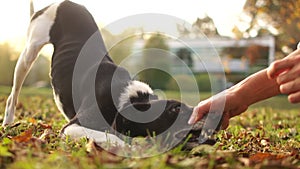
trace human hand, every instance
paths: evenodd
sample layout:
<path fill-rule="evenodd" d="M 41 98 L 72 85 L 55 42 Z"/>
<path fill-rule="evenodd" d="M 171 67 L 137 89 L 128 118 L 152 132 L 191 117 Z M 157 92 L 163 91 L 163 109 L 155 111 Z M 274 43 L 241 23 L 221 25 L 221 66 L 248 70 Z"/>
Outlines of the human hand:
<path fill-rule="evenodd" d="M 190 117 L 189 124 L 193 124 L 201 119 L 207 114 L 210 112 L 218 112 L 223 114 L 221 129 L 225 129 L 228 127 L 229 123 L 229 119 L 233 117 L 238 115 L 247 110 L 248 107 L 243 100 L 237 93 L 235 90 L 228 89 L 214 96 L 202 101 L 194 108 L 192 116 Z"/>
<path fill-rule="evenodd" d="M 300 54 L 299 43 L 298 45 L 298 49 L 290 54 L 286 57 L 283 59 L 275 61 L 270 65 L 267 71 L 268 77 L 271 79 L 276 79 L 276 81 L 280 87 L 280 92 L 283 94 L 288 94 L 288 98 L 289 102 L 294 103 L 299 103 L 300 101 Z"/>

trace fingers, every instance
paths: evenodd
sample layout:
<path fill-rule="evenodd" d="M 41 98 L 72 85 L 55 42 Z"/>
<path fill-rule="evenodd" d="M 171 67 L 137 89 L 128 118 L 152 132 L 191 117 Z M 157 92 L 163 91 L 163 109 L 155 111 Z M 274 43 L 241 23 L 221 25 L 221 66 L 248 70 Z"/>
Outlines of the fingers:
<path fill-rule="evenodd" d="M 300 50 L 298 47 L 298 50 L 296 50 L 287 56 L 283 59 L 275 61 L 270 65 L 267 71 L 268 77 L 271 79 L 275 78 L 280 74 L 290 69 L 294 66 L 298 64 L 299 64 L 300 60 Z M 299 46 L 300 42 L 298 45 Z"/>
<path fill-rule="evenodd" d="M 290 103 L 300 103 L 300 91 L 293 93 L 288 96 L 288 99 Z"/>
<path fill-rule="evenodd" d="M 290 69 L 292 70 L 290 70 L 287 72 L 280 74 L 276 79 L 277 83 L 279 84 L 283 84 L 294 80 L 299 77 L 300 77 L 300 69 L 298 70 Z M 296 72 L 298 71 L 299 73 Z"/>
<path fill-rule="evenodd" d="M 200 120 L 205 114 L 207 114 L 208 111 L 209 113 L 209 106 L 207 109 L 205 105 L 201 104 L 203 102 L 200 102 L 196 107 L 195 106 L 192 114 L 188 122 L 188 124 L 193 124 Z"/>
<path fill-rule="evenodd" d="M 272 63 L 269 67 L 267 71 L 267 74 L 270 79 L 274 79 L 275 78 L 282 73 L 288 70 L 292 67 L 293 67 L 295 63 L 291 61 L 289 60 L 291 59 L 281 59 L 283 60 L 279 60 Z"/>
<path fill-rule="evenodd" d="M 198 109 L 195 107 L 191 116 L 189 120 L 188 119 L 188 124 L 192 125 L 193 124 L 199 119 L 198 114 Z"/>
<path fill-rule="evenodd" d="M 284 94 L 290 94 L 295 92 L 300 91 L 300 77 L 296 79 L 280 85 L 280 92 Z"/>
<path fill-rule="evenodd" d="M 288 99 L 290 103 L 300 103 L 300 75 L 299 77 L 293 80 L 286 83 L 281 84 L 280 87 L 280 92 L 284 94 L 289 94 Z"/>
<path fill-rule="evenodd" d="M 295 51 L 289 55 L 285 58 L 274 62 L 270 65 L 267 71 L 267 74 L 270 79 L 272 79 L 276 78 L 277 84 L 281 86 L 279 88 L 281 93 L 290 95 L 288 97 L 289 102 L 294 103 L 299 103 L 300 101 L 300 42 L 297 47 L 299 48 Z"/>
<path fill-rule="evenodd" d="M 296 79 L 296 78 L 300 77 L 300 58 L 298 62 L 297 60 L 293 62 L 294 66 L 290 68 L 290 70 L 286 72 L 279 75 L 276 79 L 278 84 L 282 84 Z"/>
<path fill-rule="evenodd" d="M 210 106 L 209 102 L 203 103 L 204 102 L 200 102 L 194 109 L 193 113 L 188 122 L 188 124 L 193 124 L 202 119 L 204 115 L 206 115 L 209 111 Z M 231 117 L 232 116 L 228 113 L 226 111 L 223 115 L 221 129 L 226 129 L 229 125 L 229 120 Z"/>

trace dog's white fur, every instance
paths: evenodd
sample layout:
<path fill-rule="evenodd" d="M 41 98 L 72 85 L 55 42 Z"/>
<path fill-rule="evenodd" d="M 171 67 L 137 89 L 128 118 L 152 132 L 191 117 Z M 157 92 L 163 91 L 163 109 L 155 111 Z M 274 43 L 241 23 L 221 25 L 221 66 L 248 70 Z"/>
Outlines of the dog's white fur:
<path fill-rule="evenodd" d="M 59 97 L 55 92 L 53 89 L 53 94 L 55 103 L 58 109 L 64 116 L 67 121 L 69 121 L 69 118 L 65 115 L 62 104 Z"/>
<path fill-rule="evenodd" d="M 124 108 L 124 104 L 128 102 L 129 101 L 128 99 L 132 97 L 136 97 L 138 96 L 138 92 L 153 94 L 153 92 L 149 85 L 146 84 L 142 82 L 134 80 L 135 81 L 131 81 L 127 87 L 126 87 L 124 91 L 121 95 L 119 99 L 119 101 L 118 110 L 122 110 Z"/>
<path fill-rule="evenodd" d="M 16 106 L 18 99 L 19 94 L 24 81 L 32 65 L 36 59 L 40 50 L 45 44 L 49 43 L 50 38 L 49 34 L 51 27 L 54 23 L 56 15 L 57 9 L 60 3 L 57 3 L 52 5 L 44 11 L 44 13 L 40 15 L 31 22 L 28 29 L 26 45 L 19 58 L 17 64 L 15 68 L 14 76 L 13 85 L 11 93 L 8 98 L 6 106 L 4 120 L 2 125 L 4 126 L 13 123 Z M 124 142 L 116 136 L 111 134 L 90 129 L 80 126 L 76 124 L 72 124 L 64 129 L 64 134 L 68 135 L 72 138 L 77 139 L 75 138 L 86 137 L 92 139 L 97 143 L 100 143 L 108 141 L 115 143 L 121 146 L 124 146 Z M 64 114 L 63 111 L 62 106 L 54 91 L 54 99 L 56 103 L 59 110 Z M 131 91 L 131 89 L 128 90 Z"/>

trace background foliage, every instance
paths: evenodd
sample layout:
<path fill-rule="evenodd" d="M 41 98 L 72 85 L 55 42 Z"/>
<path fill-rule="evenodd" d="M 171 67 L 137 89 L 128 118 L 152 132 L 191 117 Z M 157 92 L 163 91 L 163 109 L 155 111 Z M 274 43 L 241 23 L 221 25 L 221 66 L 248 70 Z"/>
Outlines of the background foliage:
<path fill-rule="evenodd" d="M 279 0 L 247 0 L 244 6 L 244 14 L 241 18 L 241 23 L 238 24 L 248 25 L 245 30 L 234 29 L 234 31 L 238 37 L 244 37 L 259 36 L 271 34 L 276 36 L 276 50 L 281 53 L 280 57 L 284 56 L 292 50 L 296 48 L 297 43 L 299 42 L 300 32 L 300 12 L 299 14 L 300 6 L 300 0 L 287 1 Z"/>
<path fill-rule="evenodd" d="M 7 43 L 0 43 L 0 85 L 12 85 L 14 69 L 18 58 L 20 54 L 11 44 Z M 50 62 L 49 58 L 45 57 L 44 55 L 40 55 L 37 59 L 24 83 L 24 85 L 42 86 L 44 86 L 42 87 L 49 86 L 50 79 L 49 78 Z"/>
<path fill-rule="evenodd" d="M 156 33 L 151 36 L 145 43 L 144 49 L 143 52 L 143 57 L 142 61 L 143 67 L 147 68 L 147 69 L 139 73 L 139 79 L 144 82 L 148 83 L 151 87 L 159 89 L 166 89 L 167 86 L 166 86 L 169 81 L 171 77 L 169 73 L 170 71 L 170 58 L 169 47 L 166 42 L 166 37 L 160 33 Z"/>

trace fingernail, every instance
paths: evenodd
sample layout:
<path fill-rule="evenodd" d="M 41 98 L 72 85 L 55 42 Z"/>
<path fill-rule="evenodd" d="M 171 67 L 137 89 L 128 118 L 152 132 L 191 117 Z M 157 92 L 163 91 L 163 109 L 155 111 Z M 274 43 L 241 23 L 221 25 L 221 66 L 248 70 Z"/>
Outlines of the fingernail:
<path fill-rule="evenodd" d="M 196 119 L 197 113 L 197 109 L 196 111 L 197 107 L 194 107 L 193 110 L 193 112 L 188 122 L 188 124 L 194 124 Z"/>
<path fill-rule="evenodd" d="M 188 124 L 193 124 L 194 120 L 194 117 L 193 116 L 189 119 Z"/>

